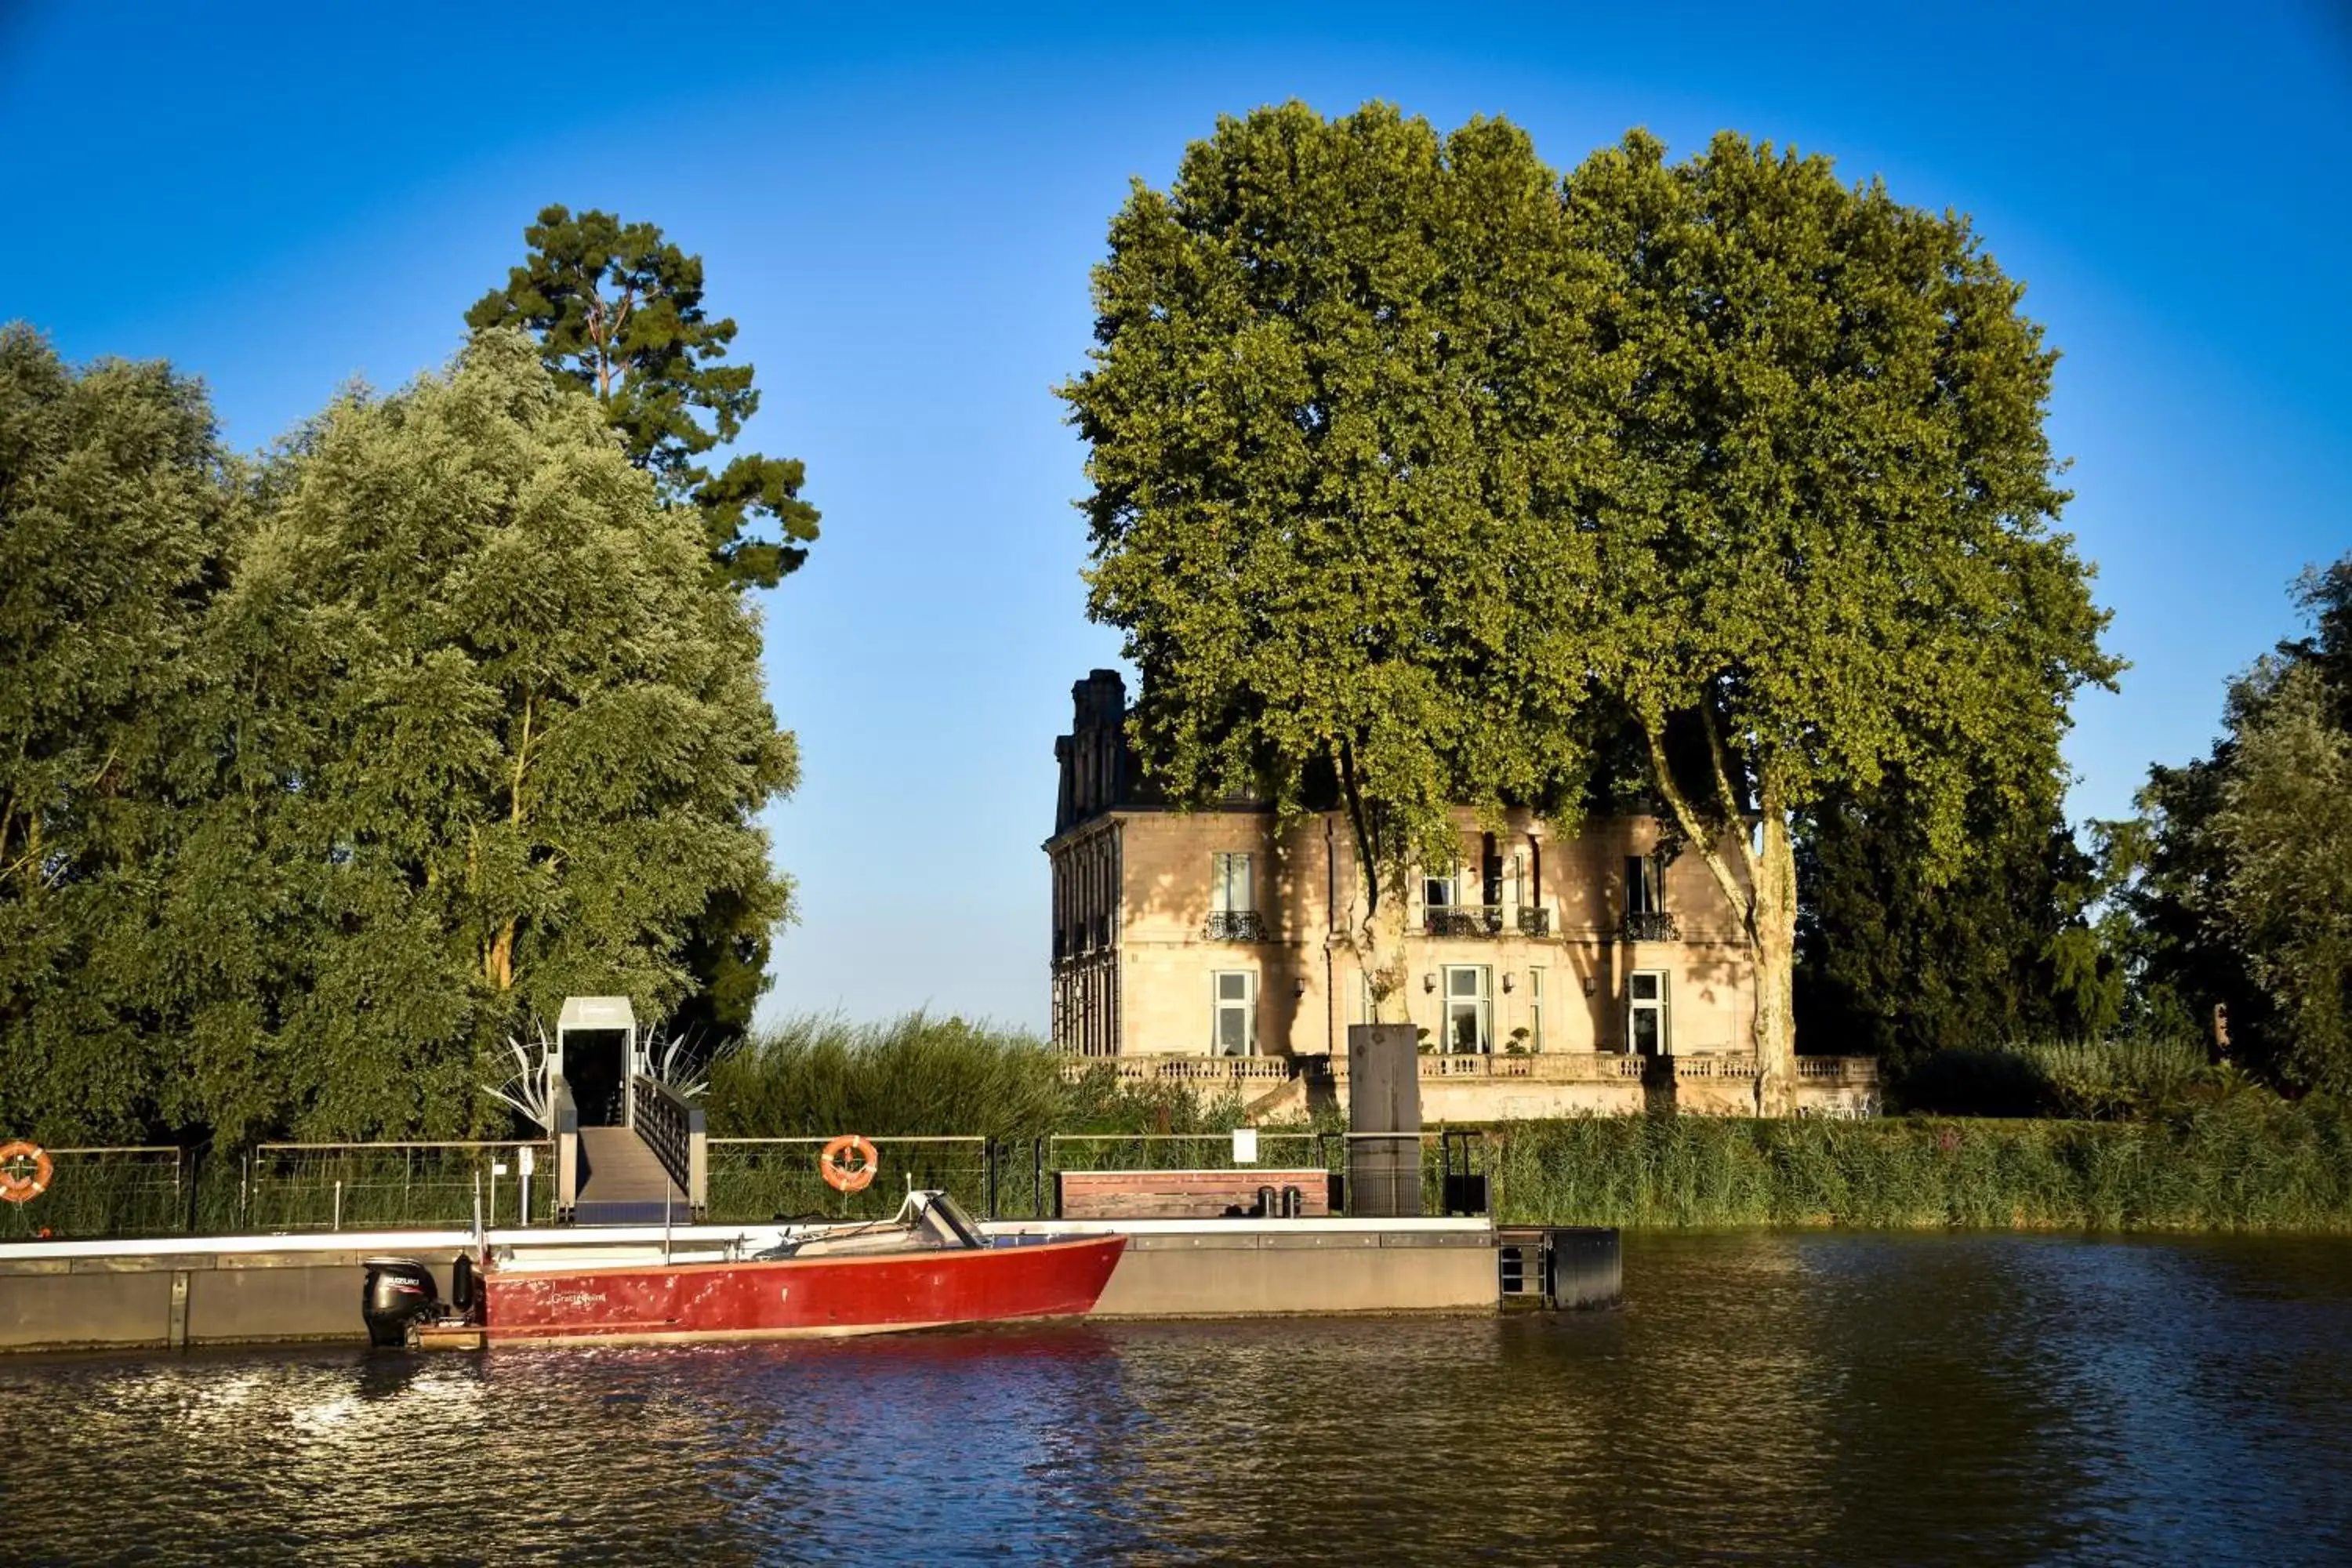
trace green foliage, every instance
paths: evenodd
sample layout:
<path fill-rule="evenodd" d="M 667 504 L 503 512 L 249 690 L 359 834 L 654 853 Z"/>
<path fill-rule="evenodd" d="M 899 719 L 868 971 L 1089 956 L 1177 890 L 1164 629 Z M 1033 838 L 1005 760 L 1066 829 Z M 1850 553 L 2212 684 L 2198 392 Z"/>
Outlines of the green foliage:
<path fill-rule="evenodd" d="M 1945 1048 L 1916 1061 L 1893 1085 L 1894 1095 L 1906 1109 L 1945 1114 L 2050 1117 L 2104 1120 L 2157 1115 L 2178 1110 L 2194 1100 L 2219 1098 L 2244 1087 L 2227 1068 L 2210 1063 L 2206 1047 L 2191 1034 L 2139 1029 L 2093 1037 L 2060 1036 L 2019 1037 L 2001 1046 Z"/>
<path fill-rule="evenodd" d="M 2352 1231 L 2352 1118 L 2337 1104 L 2246 1095 L 2142 1121 L 1753 1121 L 1693 1117 L 1597 1118 L 1525 1123 L 1497 1131 L 1486 1152 L 1500 1218 L 1507 1223 L 1591 1224 L 1641 1227 L 1830 1224 L 1858 1226 Z"/>
<path fill-rule="evenodd" d="M 2225 713 L 2226 732 L 2209 756 L 2179 767 L 2156 766 L 2139 798 L 2137 820 L 2105 825 L 2109 872 L 2118 884 L 2142 1008 L 2153 1016 L 2203 1026 L 2216 1005 L 2226 1008 L 2230 1047 L 2284 1084 L 2352 1093 L 2352 555 L 2303 578 L 2297 595 L 2313 632 L 2285 643 L 2231 687 Z"/>
<path fill-rule="evenodd" d="M 179 746 L 169 719 L 196 681 L 198 628 L 244 517 L 201 385 L 160 364 L 104 361 L 72 370 L 29 328 L 0 328 L 0 1128 L 65 1140 L 134 1139 L 147 1125 L 174 1065 L 149 1026 L 146 942 L 156 864 L 168 829 L 166 772 Z"/>
<path fill-rule="evenodd" d="M 1121 629 L 1143 682 L 1133 729 L 1146 768 L 1178 801 L 1201 804 L 1254 785 L 1293 810 L 1333 791 L 1349 812 L 1363 858 L 1392 884 L 1415 849 L 1450 855 L 1454 806 L 1533 805 L 1570 823 L 1618 737 L 1632 731 L 1642 773 L 1744 920 L 1760 972 L 1756 1032 L 1769 1082 L 1786 1085 L 1796 904 L 1791 836 L 1826 802 L 1904 778 L 1916 855 L 1932 882 L 1962 861 L 1968 801 L 2007 814 L 2051 795 L 2071 692 L 2114 677 L 2080 560 L 2049 524 L 2063 500 L 2042 425 L 2054 357 L 1966 224 L 1837 180 L 1830 164 L 1725 136 L 1681 165 L 1639 133 L 1558 181 L 1513 126 L 1477 121 L 1447 136 L 1378 105 L 1331 123 L 1297 104 L 1219 121 L 1164 194 L 1139 184 L 1112 225 L 1091 368 L 1062 391 L 1090 448 L 1091 615 Z"/>
<path fill-rule="evenodd" d="M 664 238 L 658 227 L 592 209 L 575 216 L 561 205 L 548 206 L 524 232 L 529 258 L 467 312 L 472 328 L 520 327 L 537 339 L 549 369 L 600 399 L 632 462 L 656 475 L 665 500 L 691 507 L 698 515 L 714 568 L 738 586 L 770 587 L 802 563 L 817 531 L 818 512 L 798 496 L 805 475 L 800 461 L 738 454 L 715 477 L 699 460 L 715 447 L 733 441 L 760 405 L 751 364 L 721 364 L 738 331 L 732 319 L 711 320 L 704 306 L 703 262 Z M 773 540 L 746 531 L 772 522 Z"/>
<path fill-rule="evenodd" d="M 2253 677 L 2243 716 L 2235 727 L 2236 756 L 2210 827 L 2228 870 L 2221 904 L 2254 980 L 2268 994 L 2288 1068 L 2296 1081 L 2340 1096 L 2352 1095 L 2352 731 L 2343 717 L 2352 691 L 2332 690 L 2321 666 L 2304 662 L 2266 668 Z M 2352 589 L 2352 562 L 2347 562 L 2345 584 Z"/>
<path fill-rule="evenodd" d="M 760 1036 L 713 1064 L 706 1103 L 711 1135 L 737 1137 L 830 1136 L 852 1131 L 877 1138 L 891 1135 L 973 1135 L 1018 1142 L 1057 1132 L 1213 1131 L 1240 1124 L 1237 1102 L 1203 1100 L 1181 1085 L 1121 1085 L 1107 1065 L 1071 1078 L 1068 1058 L 1029 1034 L 916 1012 L 887 1023 L 856 1025 L 835 1016 L 803 1016 Z"/>
<path fill-rule="evenodd" d="M 659 1016 L 690 989 L 681 948 L 716 890 L 780 917 L 784 897 L 751 816 L 795 780 L 795 752 L 761 698 L 756 626 L 740 599 L 710 583 L 697 531 L 609 441 L 594 405 L 562 392 L 519 333 L 484 332 L 451 369 L 386 399 L 350 398 L 331 408 L 269 474 L 270 511 L 206 629 L 213 659 L 235 677 L 208 694 L 182 769 L 194 798 L 162 919 L 176 963 L 162 991 L 166 1016 L 184 1019 L 194 1068 L 166 1114 L 237 1137 L 249 1128 L 288 1125 L 300 1137 L 448 1135 L 475 1122 L 485 1054 L 522 1012 L 551 1018 L 566 994 L 625 993 Z"/>
<path fill-rule="evenodd" d="M 1828 163 L 1725 134 L 1681 165 L 1644 134 L 1588 159 L 1566 184 L 1577 240 L 1613 280 L 1597 323 L 1614 463 L 1610 486 L 1586 501 L 1607 595 L 1601 689 L 1645 736 L 1651 784 L 1747 924 L 1759 965 L 1756 1037 L 1769 1086 L 1788 1067 L 1787 1002 L 1796 914 L 1792 840 L 1826 804 L 1902 779 L 1912 855 L 1931 885 L 1960 864 L 1971 799 L 2003 816 L 2050 795 L 2072 691 L 2113 678 L 2082 563 L 2049 524 L 2064 500 L 2042 426 L 2054 355 L 1963 219 L 1900 205 L 1877 184 L 1844 185 Z"/>
<path fill-rule="evenodd" d="M 2064 824 L 2054 796 L 2004 816 L 1978 805 L 1969 818 L 1969 852 L 1948 880 L 1936 882 L 1920 861 L 1923 830 L 1898 788 L 1885 788 L 1864 802 L 1843 797 L 1823 803 L 1797 845 L 1800 898 L 1797 1018 L 1814 1051 L 1877 1055 L 1896 1076 L 1940 1052 L 1972 1049 L 1986 1041 L 2032 1036 L 2100 1037 L 2119 1020 L 2123 975 L 2088 917 L 2096 868 Z"/>
<path fill-rule="evenodd" d="M 1584 756 L 1579 718 L 1593 654 L 1582 632 L 1596 589 L 1591 543 L 1563 515 L 1590 463 L 1579 441 L 1581 290 L 1567 253 L 1555 179 L 1515 127 L 1480 120 L 1447 135 L 1379 105 L 1331 123 L 1297 103 L 1220 121 L 1213 138 L 1191 146 L 1168 193 L 1137 185 L 1110 228 L 1110 257 L 1095 273 L 1097 344 L 1090 369 L 1060 390 L 1090 447 L 1091 615 L 1122 629 L 1143 678 L 1134 724 L 1147 772 L 1178 801 L 1199 804 L 1255 788 L 1294 811 L 1337 793 L 1349 810 L 1374 903 L 1398 883 L 1414 848 L 1454 854 L 1454 805 L 1540 802 L 1572 814 Z"/>
<path fill-rule="evenodd" d="M 485 1054 L 522 1013 L 551 1016 L 565 994 L 625 992 L 656 1016 L 689 993 L 691 946 L 711 908 L 764 931 L 786 899 L 752 816 L 795 778 L 795 752 L 762 700 L 752 612 L 709 574 L 698 527 L 624 458 L 593 405 L 562 391 L 520 333 L 483 332 L 451 370 L 388 398 L 344 398 L 246 479 L 219 458 L 198 390 L 159 367 L 101 364 L 75 375 L 26 332 L 0 338 L 0 491 L 5 510 L 5 876 L 0 882 L 0 1125 L 59 1143 L 213 1133 L 226 1146 L 279 1131 L 317 1138 L 453 1134 L 481 1120 Z"/>

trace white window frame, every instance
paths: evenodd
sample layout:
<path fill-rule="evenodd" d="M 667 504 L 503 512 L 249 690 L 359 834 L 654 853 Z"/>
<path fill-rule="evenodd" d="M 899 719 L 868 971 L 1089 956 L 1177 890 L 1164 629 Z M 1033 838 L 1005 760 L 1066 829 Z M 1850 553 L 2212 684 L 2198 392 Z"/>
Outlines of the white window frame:
<path fill-rule="evenodd" d="M 1656 1014 L 1656 1055 L 1663 1057 L 1672 1055 L 1670 973 L 1663 970 L 1637 970 L 1629 976 L 1626 994 L 1625 1048 L 1629 1054 L 1640 1054 L 1636 1019 L 1644 1011 Z M 1640 983 L 1647 978 L 1656 981 L 1656 995 L 1653 998 L 1639 997 Z"/>
<path fill-rule="evenodd" d="M 1451 964 L 1443 966 L 1441 977 L 1441 1038 L 1444 1054 L 1491 1054 L 1494 1048 L 1493 971 L 1489 964 Z M 1461 1051 L 1456 1043 L 1455 1021 L 1457 1005 L 1471 1006 L 1476 1027 L 1475 1043 L 1470 1052 Z M 1467 993 L 1455 992 L 1455 976 L 1466 974 L 1473 977 L 1474 991 Z"/>
<path fill-rule="evenodd" d="M 1457 908 L 1462 880 L 1462 863 L 1456 859 L 1443 876 L 1425 869 L 1422 876 L 1424 909 L 1444 910 Z M 1432 890 L 1441 890 L 1444 893 L 1441 900 L 1433 900 L 1430 896 Z"/>
<path fill-rule="evenodd" d="M 1257 1026 L 1258 979 L 1255 970 L 1220 970 L 1211 972 L 1211 1036 L 1208 1054 L 1220 1057 L 1234 1055 L 1255 1057 L 1258 1054 Z M 1243 1047 L 1237 1054 L 1225 1049 L 1224 1020 L 1227 1013 L 1238 1013 L 1243 1020 Z M 1243 997 L 1230 1000 L 1225 994 L 1225 980 L 1237 977 L 1242 983 Z"/>
<path fill-rule="evenodd" d="M 1528 1048 L 1533 1053 L 1541 1053 L 1545 1047 L 1545 992 L 1546 966 L 1535 965 L 1528 969 L 1530 1032 Z"/>
<path fill-rule="evenodd" d="M 1219 851 L 1213 854 L 1212 880 L 1213 911 L 1218 913 L 1255 913 L 1252 855 L 1245 851 Z M 1240 901 L 1233 901 L 1237 893 Z"/>

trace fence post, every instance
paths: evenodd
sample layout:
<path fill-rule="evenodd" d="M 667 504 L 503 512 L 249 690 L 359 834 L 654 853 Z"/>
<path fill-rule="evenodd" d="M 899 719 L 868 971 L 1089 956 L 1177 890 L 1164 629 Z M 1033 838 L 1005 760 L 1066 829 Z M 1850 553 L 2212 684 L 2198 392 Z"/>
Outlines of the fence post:
<path fill-rule="evenodd" d="M 339 1177 L 334 1183 L 333 1189 L 332 1229 L 339 1232 L 340 1226 L 341 1203 L 343 1183 Z"/>
<path fill-rule="evenodd" d="M 1045 1218 L 1045 1188 L 1044 1180 L 1045 1159 L 1045 1140 L 1042 1136 L 1033 1140 L 1033 1218 Z"/>
<path fill-rule="evenodd" d="M 996 1158 L 996 1141 L 992 1138 L 983 1141 L 984 1215 L 992 1222 L 996 1218 L 997 1190 Z"/>

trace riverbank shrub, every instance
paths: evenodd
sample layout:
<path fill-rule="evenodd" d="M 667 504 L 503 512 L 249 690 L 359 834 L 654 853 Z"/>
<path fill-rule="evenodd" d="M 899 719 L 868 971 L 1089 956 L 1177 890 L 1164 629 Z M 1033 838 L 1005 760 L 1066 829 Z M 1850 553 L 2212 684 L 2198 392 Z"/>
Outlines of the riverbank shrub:
<path fill-rule="evenodd" d="M 2242 1095 L 2136 1121 L 1901 1118 L 1859 1121 L 1679 1117 L 1591 1118 L 1519 1123 L 1492 1130 L 1483 1149 L 1498 1218 L 1507 1223 L 1595 1224 L 1643 1228 L 1828 1224 L 1847 1226 L 2352 1231 L 2352 1117 L 2338 1103 Z"/>
<path fill-rule="evenodd" d="M 2202 1041 L 2184 1033 L 2135 1032 L 2092 1039 L 2054 1037 L 2021 1038 L 1990 1047 L 1938 1051 L 1908 1069 L 1892 1086 L 1893 1100 L 1901 1110 L 1941 1115 L 2106 1120 L 2152 1115 L 2232 1092 L 2244 1081 L 2210 1061 Z"/>

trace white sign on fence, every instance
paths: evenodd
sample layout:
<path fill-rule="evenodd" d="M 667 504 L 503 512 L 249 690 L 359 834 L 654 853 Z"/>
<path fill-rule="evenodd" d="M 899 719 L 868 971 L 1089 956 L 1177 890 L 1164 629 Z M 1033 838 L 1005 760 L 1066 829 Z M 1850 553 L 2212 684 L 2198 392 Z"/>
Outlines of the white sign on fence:
<path fill-rule="evenodd" d="M 1255 1164 L 1258 1158 L 1258 1131 L 1254 1127 L 1232 1130 L 1232 1159 L 1236 1165 Z"/>

